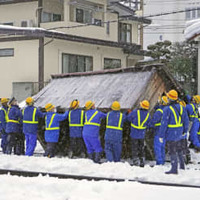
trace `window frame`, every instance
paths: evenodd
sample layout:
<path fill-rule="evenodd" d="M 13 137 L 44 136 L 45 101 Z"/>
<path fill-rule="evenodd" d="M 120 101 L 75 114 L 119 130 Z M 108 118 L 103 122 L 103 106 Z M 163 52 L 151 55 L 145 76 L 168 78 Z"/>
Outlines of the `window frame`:
<path fill-rule="evenodd" d="M 119 23 L 119 42 L 130 43 L 132 43 L 132 24 L 124 23 Z M 125 33 L 125 40 L 122 39 L 122 34 Z M 131 34 L 130 35 L 130 36 L 129 40 L 131 41 L 128 41 L 127 33 Z M 128 25 L 130 27 L 128 30 Z"/>
<path fill-rule="evenodd" d="M 4 49 L 0 49 L 0 57 L 14 57 L 14 48 L 2 48 Z M 3 54 L 5 55 L 1 54 L 1 51 L 8 51 L 11 50 L 11 54 Z"/>
<path fill-rule="evenodd" d="M 61 59 L 62 59 L 61 73 L 63 74 L 64 73 L 73 73 L 82 72 L 93 71 L 93 56 L 84 55 L 74 54 L 66 53 L 62 53 Z M 75 57 L 76 67 L 75 71 L 70 72 L 70 67 L 69 69 L 70 61 L 71 61 L 69 57 L 68 64 L 68 72 L 64 72 L 67 70 L 64 70 L 64 56 L 69 56 L 70 58 L 70 55 L 72 60 L 72 57 Z M 84 69 L 85 70 L 81 71 L 78 70 L 80 66 L 78 66 L 78 62 L 81 61 L 77 59 L 82 58 L 84 59 Z M 91 65 L 92 66 L 87 66 L 87 60 L 85 59 L 90 59 L 90 63 Z M 92 69 L 88 70 L 89 67 Z"/>
<path fill-rule="evenodd" d="M 122 63 L 121 59 L 113 58 L 104 57 L 104 69 L 114 69 L 121 68 L 122 65 L 121 61 Z M 118 67 L 105 67 L 105 62 L 107 61 L 119 61 L 120 62 Z"/>

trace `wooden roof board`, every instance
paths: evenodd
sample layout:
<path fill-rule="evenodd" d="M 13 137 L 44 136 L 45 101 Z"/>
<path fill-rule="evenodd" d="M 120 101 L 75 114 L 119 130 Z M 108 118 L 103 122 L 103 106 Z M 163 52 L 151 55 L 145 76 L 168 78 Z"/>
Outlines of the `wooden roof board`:
<path fill-rule="evenodd" d="M 142 72 L 131 72 L 119 73 L 103 74 L 99 74 L 87 76 L 76 76 L 61 78 L 52 79 L 51 83 L 37 94 L 34 98 L 36 99 L 36 106 L 44 107 L 46 103 L 52 103 L 57 106 L 68 108 L 70 103 L 74 99 L 78 99 L 80 102 L 80 106 L 84 107 L 85 102 L 89 100 L 95 101 L 96 107 L 101 108 L 109 108 L 112 102 L 116 100 L 120 102 L 122 108 L 126 109 L 132 107 L 137 100 L 141 93 L 147 86 L 150 79 L 154 71 L 144 71 Z"/>

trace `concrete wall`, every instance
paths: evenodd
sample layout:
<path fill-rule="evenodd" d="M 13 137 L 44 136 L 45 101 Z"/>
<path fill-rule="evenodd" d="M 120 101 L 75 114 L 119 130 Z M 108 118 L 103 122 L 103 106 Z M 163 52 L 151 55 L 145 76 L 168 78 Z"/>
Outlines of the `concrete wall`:
<path fill-rule="evenodd" d="M 0 5 L 0 23 L 4 23 L 13 22 L 14 24 L 14 26 L 21 26 L 21 21 L 29 20 L 33 20 L 33 21 L 36 26 L 37 22 L 37 8 L 38 6 L 37 1 L 33 2 L 21 3 L 14 4 Z"/>
<path fill-rule="evenodd" d="M 1 68 L 0 79 L 0 97 L 10 97 L 12 94 L 12 83 L 15 82 L 37 82 L 38 80 L 38 40 L 32 40 L 28 41 L 2 42 L 0 44 L 0 49 L 7 48 L 14 48 L 14 56 L 12 57 L 0 57 L 0 64 Z"/>

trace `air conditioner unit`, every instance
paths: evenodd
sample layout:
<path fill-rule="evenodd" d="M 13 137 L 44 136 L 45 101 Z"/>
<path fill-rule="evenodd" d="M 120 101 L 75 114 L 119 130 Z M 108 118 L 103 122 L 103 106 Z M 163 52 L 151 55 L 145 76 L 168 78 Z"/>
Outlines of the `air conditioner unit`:
<path fill-rule="evenodd" d="M 35 26 L 34 21 L 35 20 L 24 20 L 22 21 L 21 22 L 21 27 L 34 27 Z"/>

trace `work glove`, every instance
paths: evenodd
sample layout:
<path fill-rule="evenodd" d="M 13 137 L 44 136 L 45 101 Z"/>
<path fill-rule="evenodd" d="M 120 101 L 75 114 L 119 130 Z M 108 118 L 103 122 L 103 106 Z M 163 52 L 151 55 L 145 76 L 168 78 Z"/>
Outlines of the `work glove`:
<path fill-rule="evenodd" d="M 163 138 L 159 138 L 159 142 L 162 143 L 163 143 Z"/>
<path fill-rule="evenodd" d="M 184 136 L 188 133 L 182 133 L 182 136 Z"/>

